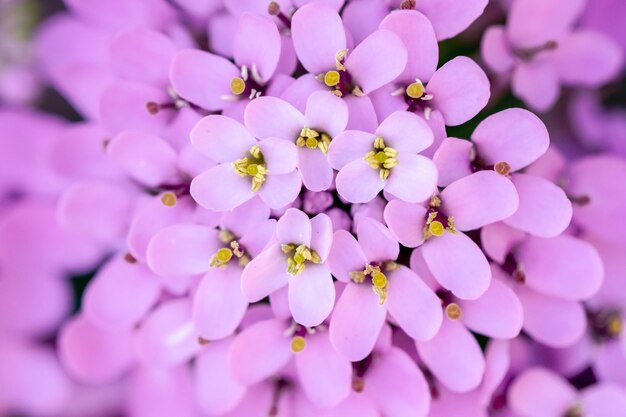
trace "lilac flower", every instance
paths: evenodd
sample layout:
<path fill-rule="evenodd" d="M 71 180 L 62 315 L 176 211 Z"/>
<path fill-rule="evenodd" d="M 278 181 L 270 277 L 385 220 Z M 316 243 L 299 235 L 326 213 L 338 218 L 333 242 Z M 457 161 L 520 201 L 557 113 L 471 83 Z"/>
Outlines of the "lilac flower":
<path fill-rule="evenodd" d="M 374 134 L 358 131 L 347 131 L 340 135 L 330 144 L 329 153 L 330 164 L 339 171 L 336 179 L 337 191 L 345 199 L 354 203 L 366 203 L 375 198 L 383 189 L 388 193 L 407 202 L 420 202 L 426 200 L 435 190 L 437 179 L 436 169 L 432 161 L 425 157 L 417 154 L 432 143 L 432 133 L 426 123 L 420 117 L 404 112 L 395 112 L 383 121 Z"/>
<path fill-rule="evenodd" d="M 233 119 L 219 115 L 212 115 L 204 118 L 195 126 L 191 133 L 192 142 L 197 149 L 218 164 L 193 179 L 191 183 L 191 195 L 201 205 L 211 210 L 221 211 L 234 209 L 254 197 L 257 193 L 269 207 L 278 209 L 293 201 L 300 190 L 301 182 L 299 175 L 295 170 L 297 162 L 297 151 L 294 143 L 278 138 L 267 138 L 259 142 L 253 137 L 243 125 Z M 229 137 L 229 142 L 221 141 L 223 137 Z"/>
<path fill-rule="evenodd" d="M 535 176 L 519 172 L 537 159 L 547 150 L 549 142 L 548 132 L 541 120 L 526 110 L 512 108 L 493 114 L 479 124 L 472 135 L 471 142 L 455 138 L 446 138 L 433 156 L 440 173 L 439 186 L 446 186 L 458 179 L 477 171 L 492 170 L 510 178 L 516 189 L 519 197 L 519 207 L 513 215 L 503 220 L 506 224 L 540 237 L 553 237 L 562 233 L 569 224 L 572 214 L 572 206 L 565 192 L 551 181 Z"/>
<path fill-rule="evenodd" d="M 238 25 L 233 42 L 233 51 L 236 65 L 220 56 L 194 49 L 181 50 L 171 63 L 170 77 L 173 87 L 183 98 L 209 111 L 224 110 L 225 114 L 240 117 L 249 101 L 266 93 L 270 93 L 268 84 L 275 72 L 279 61 L 281 48 L 281 39 L 276 25 L 270 18 L 246 13 L 239 18 Z"/>
<path fill-rule="evenodd" d="M 328 316 L 334 306 L 335 290 L 329 270 L 325 263 L 332 243 L 332 225 L 329 216 L 320 214 L 311 219 L 304 213 L 292 208 L 287 210 L 277 223 L 275 240 L 245 267 L 242 276 L 242 288 L 245 298 L 250 302 L 255 302 L 288 285 L 289 307 L 296 323 L 306 326 L 317 326 Z"/>
<path fill-rule="evenodd" d="M 439 55 L 437 42 L 430 21 L 420 12 L 403 10 L 391 13 L 380 23 L 380 28 L 392 31 L 401 38 L 408 51 L 408 59 L 406 68 L 392 83 L 379 90 L 371 96 L 378 114 L 382 119 L 394 110 L 407 110 L 424 116 L 430 123 L 435 133 L 444 129 L 444 124 L 452 126 L 459 125 L 473 118 L 487 103 L 490 95 L 489 82 L 482 69 L 471 59 L 464 57 L 456 57 L 437 69 Z"/>
<path fill-rule="evenodd" d="M 343 132 L 348 122 L 348 108 L 342 100 L 326 92 L 313 92 L 308 98 L 305 113 L 303 114 L 287 102 L 275 97 L 262 97 L 250 103 L 245 112 L 245 124 L 252 134 L 260 139 L 264 139 L 272 137 L 280 138 L 295 144 L 298 149 L 298 167 L 305 187 L 312 191 L 322 191 L 330 188 L 333 178 L 333 171 L 328 161 L 327 154 L 333 139 Z"/>
<path fill-rule="evenodd" d="M 352 361 L 359 361 L 366 357 L 372 350 L 386 319 L 388 310 L 396 323 L 414 339 L 427 340 L 433 337 L 440 326 L 442 315 L 437 296 L 410 269 L 396 262 L 399 254 L 399 245 L 383 225 L 370 219 L 364 219 L 357 225 L 357 234 L 358 240 L 346 231 L 335 231 L 333 243 L 328 259 L 328 264 L 334 276 L 339 280 L 347 284 L 335 307 L 330 324 L 330 336 L 333 344 L 339 352 Z"/>
<path fill-rule="evenodd" d="M 585 29 L 573 30 L 573 25 L 583 10 L 585 2 L 581 0 L 572 1 L 554 0 L 549 1 L 533 0 L 518 0 L 513 4 L 509 13 L 506 27 L 494 26 L 486 31 L 482 41 L 482 52 L 484 61 L 494 72 L 503 73 L 512 72 L 512 90 L 531 107 L 539 111 L 547 111 L 557 102 L 561 85 L 597 87 L 612 79 L 621 68 L 623 59 L 622 52 L 615 41 L 597 32 Z"/>
<path fill-rule="evenodd" d="M 385 221 L 400 243 L 409 247 L 417 247 L 435 278 L 443 287 L 449 290 L 457 297 L 470 300 L 480 297 L 489 287 L 491 273 L 486 257 L 476 243 L 462 232 L 479 228 L 509 217 L 518 209 L 518 197 L 515 188 L 509 180 L 494 172 L 482 171 L 463 178 L 447 186 L 440 194 L 433 196 L 426 207 L 397 200 L 391 201 L 385 209 Z"/>
<path fill-rule="evenodd" d="M 512 410 L 521 417 L 542 416 L 548 417 L 584 415 L 590 415 L 602 417 L 616 416 L 616 410 L 626 410 L 626 396 L 621 387 L 609 384 L 598 384 L 578 392 L 563 378 L 547 369 L 538 367 L 529 369 L 516 378 L 509 389 L 508 400 Z"/>

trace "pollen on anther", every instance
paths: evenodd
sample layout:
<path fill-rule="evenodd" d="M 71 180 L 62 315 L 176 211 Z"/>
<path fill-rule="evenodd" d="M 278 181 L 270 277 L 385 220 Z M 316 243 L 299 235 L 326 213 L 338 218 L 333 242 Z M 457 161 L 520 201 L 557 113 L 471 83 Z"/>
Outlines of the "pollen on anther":
<path fill-rule="evenodd" d="M 429 230 L 432 235 L 437 236 L 442 236 L 444 233 L 445 228 L 441 222 L 434 220 L 436 221 L 431 222 L 429 226 Z"/>
<path fill-rule="evenodd" d="M 494 171 L 501 175 L 508 175 L 511 169 L 510 165 L 506 162 L 502 161 L 503 162 L 499 162 L 494 165 Z"/>
<path fill-rule="evenodd" d="M 172 192 L 169 192 L 169 191 L 162 194 L 161 199 L 162 204 L 168 207 L 173 207 L 177 204 L 177 199 L 176 195 Z"/>
<path fill-rule="evenodd" d="M 238 77 L 236 77 L 231 80 L 231 92 L 236 95 L 238 95 L 242 94 L 245 90 L 246 85 L 244 80 Z"/>
<path fill-rule="evenodd" d="M 410 84 L 409 84 L 406 89 L 406 93 L 410 98 L 417 99 L 423 96 L 423 95 L 425 91 L 423 84 L 420 82 L 414 82 Z"/>
<path fill-rule="evenodd" d="M 461 314 L 461 309 L 459 305 L 455 303 L 451 303 L 447 305 L 445 309 L 445 313 L 447 317 L 453 320 L 456 320 L 460 318 Z"/>
<path fill-rule="evenodd" d="M 306 340 L 301 336 L 295 336 L 291 341 L 291 349 L 294 353 L 298 353 L 305 349 L 306 345 Z"/>
<path fill-rule="evenodd" d="M 386 275 L 381 272 L 377 272 L 379 273 L 375 273 L 372 277 L 372 281 L 373 285 L 379 288 L 384 288 L 387 284 L 387 280 Z"/>
<path fill-rule="evenodd" d="M 232 258 L 233 254 L 232 250 L 231 250 L 227 248 L 222 248 L 217 251 L 216 256 L 220 263 L 227 263 Z"/>
<path fill-rule="evenodd" d="M 336 86 L 339 82 L 340 78 L 340 75 L 338 71 L 332 70 L 327 72 L 326 72 L 324 76 L 324 82 L 327 86 L 332 87 Z"/>

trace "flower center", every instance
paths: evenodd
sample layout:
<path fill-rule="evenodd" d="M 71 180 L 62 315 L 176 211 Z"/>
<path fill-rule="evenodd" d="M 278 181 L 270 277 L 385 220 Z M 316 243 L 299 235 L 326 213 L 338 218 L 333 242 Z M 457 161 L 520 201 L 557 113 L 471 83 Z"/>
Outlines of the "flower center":
<path fill-rule="evenodd" d="M 398 152 L 393 148 L 386 146 L 382 137 L 378 136 L 374 141 L 373 150 L 367 153 L 364 158 L 370 167 L 379 171 L 380 180 L 386 180 L 389 176 L 392 168 L 399 164 L 397 158 Z"/>
<path fill-rule="evenodd" d="M 441 201 L 436 195 L 431 198 L 426 216 L 426 223 L 423 230 L 423 239 L 426 240 L 434 236 L 442 236 L 446 231 L 453 234 L 459 234 L 454 225 L 454 217 L 443 214 L 440 209 Z"/>
<path fill-rule="evenodd" d="M 527 62 L 531 60 L 537 55 L 542 52 L 547 51 L 553 51 L 558 47 L 558 43 L 554 40 L 550 40 L 544 44 L 539 46 L 528 48 L 524 48 L 516 49 L 512 52 L 521 60 Z"/>
<path fill-rule="evenodd" d="M 620 311 L 616 309 L 606 309 L 604 310 L 588 312 L 588 320 L 590 324 L 593 338 L 599 342 L 619 339 L 623 329 L 623 320 Z"/>
<path fill-rule="evenodd" d="M 364 96 L 362 89 L 357 85 L 354 84 L 352 77 L 345 67 L 345 62 L 348 50 L 349 49 L 342 49 L 336 55 L 336 69 L 328 71 L 326 73 L 318 75 L 318 79 L 323 82 L 326 86 L 331 88 L 331 93 L 339 97 L 341 97 L 347 94 L 352 94 L 356 96 Z"/>
<path fill-rule="evenodd" d="M 504 262 L 501 266 L 503 270 L 511 276 L 515 282 L 520 284 L 524 284 L 526 279 L 524 270 L 521 264 L 518 263 L 513 253 L 509 253 L 506 257 Z"/>
<path fill-rule="evenodd" d="M 583 412 L 582 407 L 580 404 L 576 404 L 574 405 L 568 409 L 564 415 L 564 417 L 583 417 Z"/>
<path fill-rule="evenodd" d="M 241 76 L 232 78 L 230 84 L 232 96 L 222 97 L 227 100 L 231 100 L 241 98 L 246 98 L 250 100 L 257 98 L 262 95 L 265 85 L 258 71 L 256 64 L 253 64 L 249 71 L 246 65 L 241 67 Z"/>
<path fill-rule="evenodd" d="M 445 314 L 449 319 L 453 320 L 457 320 L 462 316 L 462 311 L 460 305 L 456 303 L 453 294 L 448 290 L 441 289 L 436 291 L 436 295 L 440 298 Z"/>
<path fill-rule="evenodd" d="M 398 266 L 395 261 L 386 261 L 379 264 L 367 264 L 362 271 L 354 271 L 349 274 L 353 282 L 360 284 L 364 282 L 366 278 L 369 278 L 371 282 L 373 292 L 378 295 L 381 306 L 386 301 L 389 281 L 385 272 L 389 272 L 395 270 Z"/>
<path fill-rule="evenodd" d="M 429 121 L 433 108 L 429 105 L 433 98 L 433 95 L 427 93 L 424 84 L 418 79 L 417 79 L 406 87 L 401 86 L 391 93 L 394 96 L 403 96 L 407 107 L 407 111 L 415 113 L 423 113 L 425 119 Z"/>
<path fill-rule="evenodd" d="M 287 258 L 287 272 L 292 275 L 299 275 L 304 271 L 306 263 L 312 263 L 317 264 L 321 263 L 321 259 L 317 253 L 303 244 L 298 245 L 293 243 L 291 244 L 281 244 L 281 250 L 290 257 Z"/>
<path fill-rule="evenodd" d="M 507 162 L 503 161 L 498 162 L 492 165 L 482 162 L 478 156 L 475 147 L 472 147 L 470 156 L 471 164 L 470 162 L 472 172 L 485 171 L 494 171 L 501 175 L 506 176 L 511 172 L 511 166 Z"/>
<path fill-rule="evenodd" d="M 300 134 L 296 140 L 296 145 L 299 147 L 305 147 L 310 149 L 314 149 L 318 148 L 323 154 L 327 153 L 329 145 L 331 141 L 331 137 L 327 134 L 307 127 L 305 127 L 301 130 Z"/>
<path fill-rule="evenodd" d="M 222 229 L 219 233 L 219 239 L 228 246 L 220 248 L 212 257 L 210 261 L 210 266 L 219 268 L 224 267 L 233 259 L 233 256 L 238 259 L 238 265 L 243 266 L 247 265 L 250 261 L 249 257 L 245 252 L 242 246 L 238 242 L 234 234 L 228 230 Z"/>
<path fill-rule="evenodd" d="M 236 173 L 243 177 L 250 176 L 251 178 L 251 185 L 252 191 L 257 192 L 266 179 L 265 176 L 267 171 L 264 159 L 259 147 L 257 145 L 250 147 L 249 156 L 239 159 L 232 163 L 232 165 Z"/>

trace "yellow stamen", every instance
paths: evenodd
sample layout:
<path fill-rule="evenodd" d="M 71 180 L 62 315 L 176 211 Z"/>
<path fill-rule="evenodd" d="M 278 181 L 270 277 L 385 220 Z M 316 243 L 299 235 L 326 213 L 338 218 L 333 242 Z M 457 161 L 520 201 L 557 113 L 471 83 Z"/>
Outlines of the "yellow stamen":
<path fill-rule="evenodd" d="M 223 267 L 232 259 L 233 255 L 233 251 L 228 248 L 220 248 L 216 253 L 210 260 L 210 267 Z"/>
<path fill-rule="evenodd" d="M 372 277 L 372 282 L 375 287 L 382 288 L 386 287 L 387 283 L 387 278 L 384 273 L 380 272 L 376 272 Z"/>
<path fill-rule="evenodd" d="M 301 336 L 296 336 L 292 338 L 291 343 L 291 348 L 292 352 L 297 353 L 298 353 L 304 350 L 306 346 L 306 340 Z"/>
<path fill-rule="evenodd" d="M 425 91 L 423 84 L 417 81 L 410 84 L 406 87 L 406 93 L 410 98 L 417 99 L 423 96 L 423 95 Z"/>
<path fill-rule="evenodd" d="M 444 233 L 444 227 L 442 223 L 438 221 L 434 221 L 430 223 L 429 227 L 429 231 L 432 235 L 437 236 L 442 236 Z"/>
<path fill-rule="evenodd" d="M 455 303 L 451 303 L 447 305 L 445 309 L 445 313 L 447 317 L 453 320 L 456 320 L 460 318 L 461 314 L 461 309 L 459 305 Z"/>
<path fill-rule="evenodd" d="M 245 90 L 246 86 L 245 82 L 242 78 L 236 77 L 231 80 L 231 92 L 236 95 L 238 95 L 242 94 Z"/>
<path fill-rule="evenodd" d="M 607 325 L 607 329 L 610 335 L 615 336 L 616 336 L 620 335 L 622 328 L 622 323 L 620 317 L 616 315 L 614 315 L 609 318 Z"/>
<path fill-rule="evenodd" d="M 247 166 L 246 170 L 248 175 L 252 176 L 256 176 L 258 173 L 258 165 L 256 164 L 251 164 Z"/>
<path fill-rule="evenodd" d="M 306 147 L 313 149 L 317 148 L 318 144 L 318 141 L 314 138 L 307 138 L 305 142 Z"/>
<path fill-rule="evenodd" d="M 503 162 L 499 162 L 494 165 L 494 170 L 499 174 L 504 176 L 509 174 L 509 173 L 511 169 L 510 165 L 506 162 L 502 161 Z"/>
<path fill-rule="evenodd" d="M 335 70 L 331 70 L 331 71 L 326 72 L 324 76 L 324 82 L 328 87 L 332 87 L 336 86 L 339 82 L 340 78 L 340 76 L 339 72 Z"/>
<path fill-rule="evenodd" d="M 161 199 L 162 204 L 168 207 L 172 207 L 176 205 L 177 203 L 177 199 L 176 195 L 172 192 L 166 192 L 162 194 Z"/>
<path fill-rule="evenodd" d="M 251 147 L 249 153 L 251 157 L 245 157 L 235 161 L 232 165 L 236 173 L 243 177 L 251 176 L 251 187 L 252 191 L 257 192 L 265 181 L 265 176 L 267 172 L 265 165 L 264 159 L 259 147 L 255 145 L 256 146 Z"/>

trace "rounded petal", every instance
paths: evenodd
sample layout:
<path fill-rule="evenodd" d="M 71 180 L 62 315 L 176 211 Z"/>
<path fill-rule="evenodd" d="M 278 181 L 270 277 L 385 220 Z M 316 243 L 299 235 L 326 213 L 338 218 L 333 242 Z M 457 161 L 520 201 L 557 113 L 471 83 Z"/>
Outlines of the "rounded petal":
<path fill-rule="evenodd" d="M 399 348 L 393 347 L 374 360 L 365 377 L 364 392 L 367 396 L 373 399 L 386 417 L 402 417 L 406 416 L 425 417 L 430 407 L 430 391 L 424 376 L 410 356 Z"/>
<path fill-rule="evenodd" d="M 407 51 L 402 41 L 397 35 L 390 31 L 386 30 L 378 30 L 367 37 L 349 54 L 346 60 L 345 65 L 355 82 L 362 90 L 366 94 L 377 89 L 394 80 L 405 68 L 407 61 Z"/>
<path fill-rule="evenodd" d="M 255 193 L 251 190 L 251 181 L 249 177 L 241 177 L 228 162 L 211 168 L 194 178 L 191 183 L 190 190 L 190 194 L 196 202 L 205 208 L 215 211 L 226 211 L 231 210 L 241 205 L 254 197 Z M 264 183 L 261 188 L 263 188 L 267 185 Z"/>
<path fill-rule="evenodd" d="M 490 84 L 484 71 L 471 59 L 463 56 L 458 56 L 445 64 L 435 72 L 427 86 L 427 92 L 433 96 L 432 105 L 443 114 L 446 125 L 453 126 L 459 125 L 473 118 L 486 106 L 490 96 Z"/>
<path fill-rule="evenodd" d="M 380 136 L 384 139 L 385 145 L 393 148 L 401 154 L 413 154 L 418 153 L 427 148 L 433 143 L 433 133 L 426 121 L 420 117 L 412 113 L 405 111 L 397 111 L 388 116 L 379 126 L 376 130 L 375 135 Z"/>
<path fill-rule="evenodd" d="M 507 33 L 510 43 L 517 48 L 530 48 L 540 46 L 550 41 L 558 41 L 568 32 L 579 17 L 585 6 L 585 0 L 553 0 L 549 2 L 538 0 L 526 0 L 512 4 L 509 14 L 507 25 Z"/>
<path fill-rule="evenodd" d="M 455 0 L 425 0 L 419 3 L 418 9 L 427 16 L 433 25 L 439 41 L 450 38 L 455 36 L 470 26 L 483 12 L 488 3 L 488 0 L 467 0 L 460 4 Z"/>
<path fill-rule="evenodd" d="M 525 287 L 518 287 L 516 292 L 522 304 L 524 315 L 524 330 L 534 339 L 541 343 L 555 348 L 571 346 L 582 336 L 586 328 L 586 321 L 584 309 L 578 302 L 541 294 Z"/>
<path fill-rule="evenodd" d="M 293 355 L 290 346 L 290 339 L 285 334 L 286 326 L 282 321 L 271 319 L 258 322 L 245 329 L 236 337 L 231 346 L 228 361 L 235 380 L 243 385 L 252 385 L 274 374 L 287 364 Z"/>
<path fill-rule="evenodd" d="M 346 165 L 340 170 L 335 179 L 337 190 L 341 197 L 350 202 L 355 203 L 366 203 L 374 199 L 385 186 L 385 181 L 380 179 L 378 170 L 372 169 L 362 158 L 351 162 Z"/>
<path fill-rule="evenodd" d="M 498 25 L 487 28 L 481 40 L 481 55 L 486 65 L 493 71 L 497 73 L 503 73 L 511 70 L 515 64 L 515 59 L 510 47 L 505 30 L 503 26 Z"/>
<path fill-rule="evenodd" d="M 328 154 L 328 159 L 331 166 L 336 170 L 340 170 L 352 161 L 363 158 L 368 152 L 372 150 L 375 139 L 374 134 L 355 130 L 349 130 L 340 134 L 333 139 L 330 144 Z"/>
<path fill-rule="evenodd" d="M 232 162 L 247 155 L 251 147 L 258 143 L 255 139 L 242 124 L 231 118 L 221 115 L 209 115 L 197 122 L 190 133 L 191 142 L 196 149 L 217 163 Z"/>
<path fill-rule="evenodd" d="M 289 278 L 287 271 L 287 266 L 286 257 L 282 252 L 279 245 L 276 244 L 266 249 L 256 257 L 245 267 L 241 277 L 241 287 L 245 298 L 250 302 L 256 302 L 284 286 L 288 284 Z"/>
<path fill-rule="evenodd" d="M 348 122 L 348 107 L 342 99 L 326 91 L 315 91 L 308 98 L 305 112 L 306 126 L 319 131 L 327 133 L 332 139 L 344 131 Z"/>
<path fill-rule="evenodd" d="M 267 172 L 272 175 L 278 175 L 287 174 L 295 170 L 298 163 L 298 151 L 293 143 L 286 140 L 275 138 L 268 138 L 261 141 L 258 145 L 260 149 L 267 167 Z"/>
<path fill-rule="evenodd" d="M 474 242 L 463 233 L 453 234 L 446 232 L 440 237 L 432 237 L 420 247 L 425 261 L 432 273 L 440 284 L 461 299 L 473 300 L 479 297 L 488 289 L 491 277 L 490 265 L 481 250 Z"/>
<path fill-rule="evenodd" d="M 429 287 L 423 283 L 419 277 L 407 267 L 401 266 L 387 275 L 389 279 L 387 305 L 388 311 L 402 329 L 412 338 L 418 340 L 428 340 L 434 337 L 440 328 L 443 317 L 441 306 L 441 301 Z"/>
<path fill-rule="evenodd" d="M 60 331 L 58 344 L 59 348 L 59 355 L 61 362 L 70 375 L 82 382 L 97 384 L 111 382 L 122 376 L 134 364 L 132 329 L 118 330 L 106 330 L 98 327 L 87 320 L 85 316 L 79 315 L 67 322 Z"/>
<path fill-rule="evenodd" d="M 295 356 L 295 361 L 300 381 L 303 389 L 308 398 L 317 406 L 326 408 L 334 406 L 347 398 L 351 391 L 352 377 L 352 367 L 349 361 L 340 356 L 335 350 L 331 343 L 327 332 L 320 332 L 306 337 L 306 348 Z"/>
<path fill-rule="evenodd" d="M 281 175 L 268 175 L 265 182 L 259 191 L 259 194 L 262 200 L 272 209 L 281 209 L 295 201 L 302 187 L 302 181 L 299 173 L 295 170 L 287 174 Z"/>
<path fill-rule="evenodd" d="M 217 231 L 212 228 L 189 223 L 183 223 L 170 226 L 163 229 L 155 235 L 148 246 L 147 257 L 148 266 L 156 273 L 163 276 L 178 276 L 199 274 L 205 272 L 209 269 L 210 259 L 219 248 L 220 244 Z"/>
<path fill-rule="evenodd" d="M 621 386 L 610 384 L 596 384 L 585 389 L 582 393 L 580 401 L 584 410 L 592 416 L 611 417 L 618 417 L 626 408 L 626 394 Z"/>
<path fill-rule="evenodd" d="M 511 339 L 517 336 L 521 330 L 523 321 L 523 315 L 522 306 L 519 300 L 513 291 L 507 286 L 497 279 L 492 279 L 489 287 L 485 293 L 477 299 L 469 301 L 465 300 L 460 300 L 459 304 L 461 308 L 461 319 L 464 324 L 473 331 L 491 337 L 499 339 Z"/>
<path fill-rule="evenodd" d="M 225 103 L 223 97 L 232 95 L 230 85 L 232 79 L 241 75 L 236 66 L 225 58 L 195 49 L 187 49 L 179 52 L 172 61 L 170 69 L 170 80 L 175 91 L 183 98 L 209 111 L 223 110 Z"/>
<path fill-rule="evenodd" d="M 403 72 L 398 78 L 405 83 L 410 83 L 418 79 L 424 82 L 428 81 L 436 71 L 439 57 L 439 49 L 435 33 L 432 25 L 429 19 L 421 13 L 411 10 L 399 10 L 388 14 L 382 21 L 379 27 L 394 32 L 403 42 L 408 53 L 407 65 Z"/>
<path fill-rule="evenodd" d="M 329 329 L 330 339 L 335 349 L 347 359 L 353 362 L 362 360 L 372 352 L 384 323 L 387 313 L 385 306 L 380 304 L 378 296 L 371 290 L 371 286 L 349 283 L 346 287 L 336 303 L 330 323 Z"/>
<path fill-rule="evenodd" d="M 516 259 L 523 267 L 526 285 L 541 293 L 569 300 L 584 300 L 595 294 L 601 286 L 604 273 L 602 261 L 596 249 L 590 244 L 580 239 L 565 234 L 551 239 L 529 238 L 523 242 L 516 252 Z"/>
<path fill-rule="evenodd" d="M 396 260 L 399 254 L 400 249 L 398 243 L 389 230 L 381 223 L 371 218 L 367 217 L 358 222 L 357 231 L 358 242 L 369 262 L 382 262 L 390 260 Z"/>
<path fill-rule="evenodd" d="M 177 154 L 165 141 L 156 136 L 136 131 L 126 131 L 119 134 L 109 142 L 106 148 L 108 156 L 118 163 L 131 178 L 151 187 L 156 187 L 164 183 L 173 182 L 178 179 Z"/>
<path fill-rule="evenodd" d="M 333 240 L 333 225 L 330 217 L 324 213 L 320 213 L 311 219 L 312 233 L 310 247 L 317 252 L 323 262 L 325 262 L 329 254 Z"/>
<path fill-rule="evenodd" d="M 244 116 L 245 125 L 254 136 L 260 139 L 264 139 L 269 137 L 273 137 L 295 142 L 305 124 L 305 119 L 303 114 L 293 106 L 287 102 L 277 97 L 263 96 L 251 101 L 246 108 Z"/>
<path fill-rule="evenodd" d="M 204 277 L 194 296 L 193 309 L 193 321 L 198 334 L 206 340 L 222 339 L 232 334 L 239 325 L 246 311 L 248 304 L 242 293 L 240 280 L 242 269 L 238 266 L 228 265 L 222 268 L 212 268 Z"/>
<path fill-rule="evenodd" d="M 480 171 L 456 181 L 448 186 L 440 194 L 443 212 L 449 216 L 454 216 L 454 224 L 460 231 L 472 230 L 507 218 L 514 214 L 518 207 L 519 199 L 515 187 L 509 179 L 493 171 Z"/>
<path fill-rule="evenodd" d="M 303 244 L 309 247 L 311 243 L 312 227 L 311 222 L 307 214 L 300 210 L 293 208 L 289 208 L 281 217 L 277 223 L 276 234 L 279 242 L 286 244 Z"/>
<path fill-rule="evenodd" d="M 83 298 L 82 310 L 88 319 L 103 327 L 113 329 L 132 329 L 147 313 L 157 301 L 160 294 L 160 286 L 157 277 L 144 265 L 136 262 L 131 263 L 119 256 L 103 266 L 89 283 L 85 291 Z"/>
<path fill-rule="evenodd" d="M 245 66 L 251 71 L 257 69 L 260 79 L 254 81 L 266 82 L 271 78 L 275 71 L 279 61 L 281 49 L 281 38 L 277 27 L 270 17 L 249 13 L 245 13 L 240 16 L 234 38 L 233 45 L 234 59 L 238 66 Z"/>
<path fill-rule="evenodd" d="M 509 389 L 507 397 L 509 403 L 513 411 L 522 417 L 527 417 L 559 415 L 566 413 L 569 408 L 575 404 L 577 398 L 577 394 L 574 388 L 563 378 L 549 370 L 542 368 L 532 368 L 525 371 L 514 380 Z"/>
<path fill-rule="evenodd" d="M 506 224 L 539 237 L 552 237 L 560 235 L 569 225 L 572 217 L 572 204 L 563 190 L 553 183 L 542 178 L 524 174 L 513 174 L 512 181 L 516 188 L 519 198 L 519 206 L 517 211 L 510 217 L 504 220 Z"/>
<path fill-rule="evenodd" d="M 333 307 L 335 299 L 335 288 L 329 270 L 325 265 L 307 264 L 301 274 L 289 277 L 289 287 L 288 292 L 289 302 L 289 306 L 295 321 L 307 327 L 313 327 L 318 325 L 327 318 Z"/>
<path fill-rule="evenodd" d="M 294 46 L 299 60 L 308 72 L 317 75 L 333 68 L 336 54 L 346 48 L 346 37 L 342 20 L 337 11 L 321 2 L 309 4 L 298 9 L 292 18 L 291 29 Z"/>
<path fill-rule="evenodd" d="M 185 363 L 195 356 L 202 347 L 198 342 L 198 336 L 192 318 L 192 304 L 190 299 L 181 298 L 168 301 L 160 304 L 142 324 L 135 334 L 135 345 L 138 358 L 147 366 L 156 368 L 172 366 Z"/>
<path fill-rule="evenodd" d="M 329 163 L 326 155 L 318 149 L 311 149 L 301 146 L 298 150 L 298 166 L 304 186 L 309 190 L 314 192 L 325 191 L 331 187 L 333 178 L 333 170 Z"/>
<path fill-rule="evenodd" d="M 200 409 L 204 412 L 210 414 L 221 414 L 232 410 L 239 403 L 246 393 L 246 388 L 235 380 L 228 364 L 228 355 L 233 338 L 224 340 L 210 343 L 196 359 L 193 364 L 196 397 L 196 401 Z"/>
<path fill-rule="evenodd" d="M 420 341 L 416 342 L 417 349 L 420 356 L 437 379 L 449 389 L 455 392 L 467 392 L 477 387 L 481 382 L 485 369 L 485 359 L 478 343 L 474 337 L 461 322 L 448 319 L 444 319 L 439 333 L 432 339 L 428 341 Z"/>
<path fill-rule="evenodd" d="M 332 244 L 329 255 L 326 261 L 331 273 L 339 280 L 345 282 L 350 282 L 351 278 L 349 273 L 363 270 L 368 261 L 359 244 L 352 234 L 345 230 L 337 230 L 334 234 Z"/>
<path fill-rule="evenodd" d="M 384 217 L 385 221 L 390 230 L 400 244 L 411 248 L 419 246 L 423 243 L 423 229 L 426 219 L 427 209 L 421 205 L 408 203 L 401 200 L 392 200 L 385 206 Z"/>
<path fill-rule="evenodd" d="M 472 135 L 472 140 L 476 147 L 477 153 L 483 163 L 491 165 L 500 162 L 506 162 L 511 168 L 512 173 L 531 164 L 547 151 L 550 141 L 548 132 L 543 122 L 534 114 L 524 109 L 516 108 L 511 108 L 492 115 L 480 123 Z"/>
<path fill-rule="evenodd" d="M 436 166 L 432 160 L 421 155 L 403 154 L 397 155 L 398 165 L 392 168 L 389 178 L 385 187 L 385 191 L 404 201 L 412 203 L 422 202 L 430 198 L 437 189 L 437 180 L 438 172 Z"/>
<path fill-rule="evenodd" d="M 535 61 L 518 65 L 514 71 L 511 86 L 515 95 L 523 100 L 532 109 L 539 112 L 544 112 L 549 110 L 556 102 L 560 93 L 560 84 L 558 79 L 558 75 L 554 66 L 544 60 L 537 59 Z"/>
<path fill-rule="evenodd" d="M 433 156 L 433 161 L 437 167 L 438 173 L 438 186 L 445 187 L 457 180 L 472 174 L 471 162 L 470 160 L 473 147 L 471 141 L 454 138 L 445 138 Z"/>

